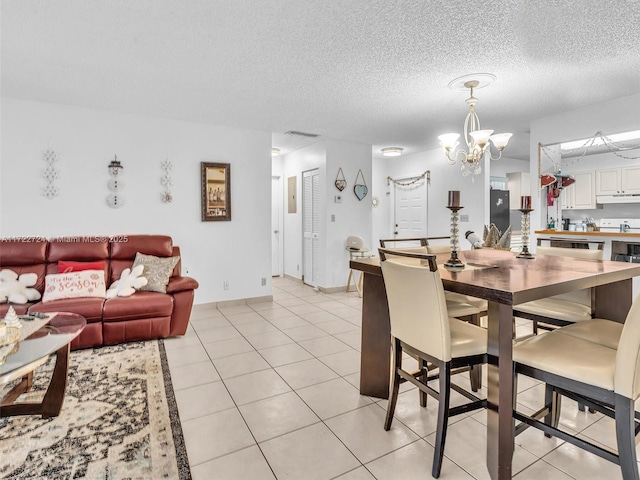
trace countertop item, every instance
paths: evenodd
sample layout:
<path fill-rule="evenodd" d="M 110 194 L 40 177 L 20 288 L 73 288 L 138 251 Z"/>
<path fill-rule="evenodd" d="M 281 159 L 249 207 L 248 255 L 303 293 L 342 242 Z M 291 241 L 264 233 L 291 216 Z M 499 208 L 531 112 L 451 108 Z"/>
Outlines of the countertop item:
<path fill-rule="evenodd" d="M 640 238 L 640 233 L 630 233 L 612 232 L 596 231 L 592 232 L 576 231 L 563 231 L 548 229 L 538 230 L 534 231 L 535 234 L 565 235 L 570 236 L 580 236 L 584 237 L 587 236 L 610 237 L 619 237 Z"/>

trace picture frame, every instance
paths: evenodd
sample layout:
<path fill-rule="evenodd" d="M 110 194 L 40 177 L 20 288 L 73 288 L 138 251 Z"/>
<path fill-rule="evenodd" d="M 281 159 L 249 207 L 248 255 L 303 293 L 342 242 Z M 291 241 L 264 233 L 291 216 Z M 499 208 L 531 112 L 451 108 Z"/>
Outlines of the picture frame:
<path fill-rule="evenodd" d="M 231 195 L 230 172 L 230 164 L 222 163 L 217 163 L 201 162 L 201 195 L 202 221 L 231 221 Z"/>

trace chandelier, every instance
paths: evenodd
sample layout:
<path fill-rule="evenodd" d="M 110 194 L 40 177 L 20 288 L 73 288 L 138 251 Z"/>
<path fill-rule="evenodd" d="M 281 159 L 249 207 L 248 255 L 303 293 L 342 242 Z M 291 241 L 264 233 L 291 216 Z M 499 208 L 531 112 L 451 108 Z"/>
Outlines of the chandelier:
<path fill-rule="evenodd" d="M 486 152 L 491 160 L 497 160 L 501 158 L 502 152 L 506 146 L 512 134 L 508 133 L 493 134 L 493 130 L 481 130 L 479 119 L 475 111 L 475 106 L 478 100 L 473 95 L 473 89 L 479 86 L 479 80 L 469 80 L 464 83 L 464 87 L 470 89 L 470 96 L 466 101 L 470 108 L 464 123 L 464 139 L 468 148 L 455 150 L 459 143 L 458 139 L 460 135 L 456 133 L 449 133 L 437 136 L 451 166 L 457 161 L 461 162 L 462 176 L 481 174 L 481 162 Z M 498 157 L 493 157 L 489 144 L 493 144 L 498 151 Z M 448 84 L 451 86 L 456 80 Z"/>

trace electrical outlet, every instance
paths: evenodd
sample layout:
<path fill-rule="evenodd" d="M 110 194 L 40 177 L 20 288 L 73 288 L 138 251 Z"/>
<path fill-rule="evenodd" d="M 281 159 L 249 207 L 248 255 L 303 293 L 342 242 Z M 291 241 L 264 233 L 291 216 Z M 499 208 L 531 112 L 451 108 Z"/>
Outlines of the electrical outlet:
<path fill-rule="evenodd" d="M 224 281 L 223 284 L 223 289 L 225 290 L 229 290 L 229 283 L 228 281 Z"/>
<path fill-rule="evenodd" d="M 469 222 L 469 216 L 468 214 L 466 215 L 460 215 L 460 222 Z"/>
<path fill-rule="evenodd" d="M 266 277 L 262 277 L 261 280 L 261 286 L 266 286 Z"/>
<path fill-rule="evenodd" d="M 297 271 L 301 270 L 300 269 L 300 265 L 298 263 L 297 265 Z"/>
<path fill-rule="evenodd" d="M 331 214 L 331 222 L 335 222 L 335 214 Z"/>

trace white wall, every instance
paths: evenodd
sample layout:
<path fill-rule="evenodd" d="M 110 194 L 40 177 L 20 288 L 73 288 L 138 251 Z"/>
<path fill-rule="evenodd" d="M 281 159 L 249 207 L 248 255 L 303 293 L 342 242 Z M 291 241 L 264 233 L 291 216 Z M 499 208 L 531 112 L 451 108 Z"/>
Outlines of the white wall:
<path fill-rule="evenodd" d="M 349 254 L 345 249 L 346 238 L 350 235 L 361 235 L 370 246 L 371 218 L 371 146 L 334 140 L 324 140 L 284 156 L 284 180 L 286 189 L 287 178 L 297 176 L 297 214 L 289 214 L 285 205 L 285 274 L 301 279 L 303 271 L 302 234 L 302 172 L 317 168 L 319 172 L 320 190 L 319 194 L 320 212 L 320 244 L 321 260 L 318 275 L 318 283 L 321 288 L 345 287 L 348 273 Z M 370 193 L 361 201 L 358 200 L 353 191 L 353 186 L 359 169 L 361 169 Z M 341 192 L 334 186 L 339 167 L 343 170 L 348 186 Z M 343 200 L 339 203 L 335 202 L 335 195 L 340 195 Z M 331 221 L 334 214 L 336 221 Z"/>
<path fill-rule="evenodd" d="M 538 176 L 538 142 L 546 145 L 592 137 L 597 131 L 601 131 L 605 134 L 610 134 L 639 129 L 638 113 L 640 109 L 640 93 L 610 101 L 592 105 L 553 116 L 538 119 L 531 121 L 531 139 L 530 152 L 532 161 L 530 167 L 532 186 L 532 192 L 540 192 Z M 535 209 L 531 219 L 532 231 L 541 228 L 545 218 L 544 195 L 540 194 L 539 199 L 533 198 Z M 603 164 L 600 168 L 607 168 Z"/>
<path fill-rule="evenodd" d="M 460 223 L 460 243 L 464 247 L 464 232 L 472 230 L 482 234 L 483 226 L 488 219 L 488 172 L 483 167 L 483 172 L 474 179 L 462 176 L 459 165 L 449 165 L 441 148 L 392 158 L 374 160 L 373 185 L 374 194 L 380 198 L 380 206 L 373 211 L 372 232 L 374 243 L 377 247 L 380 238 L 392 238 L 391 220 L 392 208 L 390 194 L 393 184 L 387 185 L 386 176 L 397 178 L 412 175 L 418 175 L 429 169 L 431 173 L 431 183 L 428 189 L 428 237 L 448 236 L 450 232 L 450 212 L 446 207 L 448 190 L 461 190 L 461 203 L 464 207 L 460 215 L 469 215 L 469 222 Z"/>
<path fill-rule="evenodd" d="M 271 133 L 267 132 L 210 125 L 3 98 L 0 197 L 0 236 L 32 235 L 43 236 L 146 233 L 172 235 L 175 244 L 181 247 L 183 270 L 199 281 L 200 287 L 196 293 L 196 303 L 200 303 L 271 295 L 270 205 L 271 175 Z M 228 222 L 201 222 L 200 183 L 200 165 L 202 161 L 231 163 L 231 186 L 232 220 Z M 59 196 L 50 201 L 39 194 L 45 182 L 41 174 L 45 164 L 41 155 L 50 143 L 60 156 Z M 107 166 L 115 154 L 122 161 L 125 205 L 117 210 L 106 205 L 108 175 Z M 160 163 L 168 153 L 173 165 L 173 203 L 165 204 L 160 201 Z M 223 290 L 223 281 L 229 281 L 230 290 Z M 261 277 L 267 278 L 267 286 L 261 286 Z"/>
<path fill-rule="evenodd" d="M 511 159 L 504 157 L 499 160 L 489 162 L 490 170 L 490 176 L 499 177 L 506 177 L 507 173 L 522 172 L 530 172 L 530 162 L 526 160 Z"/>
<path fill-rule="evenodd" d="M 300 279 L 303 273 L 302 252 L 302 172 L 315 169 L 319 169 L 321 185 L 325 169 L 326 157 L 326 148 L 323 142 L 319 142 L 295 151 L 283 157 L 283 168 L 285 196 L 284 209 L 284 274 Z M 288 179 L 292 176 L 296 177 L 296 202 L 297 206 L 296 213 L 288 213 L 287 202 L 288 195 L 287 190 Z M 324 218 L 325 204 L 325 190 L 321 188 L 320 194 L 321 218 Z M 321 222 L 321 239 L 324 234 L 325 225 Z"/>

